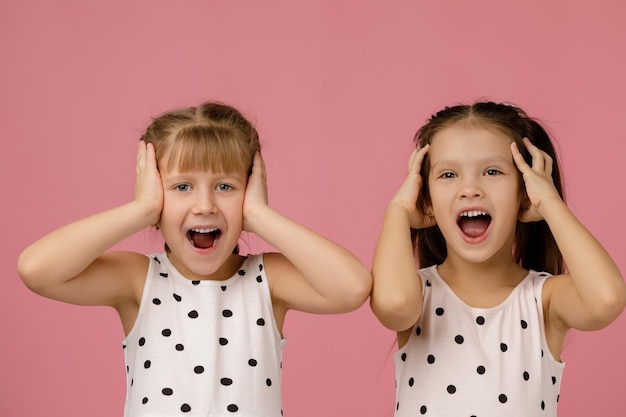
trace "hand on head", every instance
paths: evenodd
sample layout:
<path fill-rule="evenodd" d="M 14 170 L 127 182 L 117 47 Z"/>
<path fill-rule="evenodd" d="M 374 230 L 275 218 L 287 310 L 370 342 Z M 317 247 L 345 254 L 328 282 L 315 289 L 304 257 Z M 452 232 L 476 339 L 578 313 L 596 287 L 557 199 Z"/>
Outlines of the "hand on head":
<path fill-rule="evenodd" d="M 424 213 L 421 207 L 417 207 L 418 198 L 423 188 L 423 179 L 420 173 L 421 172 L 422 164 L 428 151 L 431 146 L 427 145 L 422 148 L 416 148 L 411 154 L 408 165 L 408 173 L 404 182 L 392 200 L 390 205 L 395 205 L 403 207 L 407 211 L 411 228 L 418 229 L 431 227 L 436 224 L 436 220 L 432 212 Z"/>
<path fill-rule="evenodd" d="M 163 189 L 160 175 L 158 170 L 154 147 L 152 143 L 147 143 L 143 140 L 139 142 L 137 157 L 136 172 L 135 195 L 135 201 L 145 205 L 147 212 L 150 216 L 152 225 L 158 225 L 163 204 Z"/>
<path fill-rule="evenodd" d="M 522 174 L 525 186 L 527 197 L 523 199 L 519 216 L 519 220 L 523 222 L 531 222 L 543 220 L 543 216 L 541 213 L 541 207 L 543 202 L 550 199 L 562 200 L 556 189 L 552 178 L 553 162 L 552 158 L 547 154 L 532 144 L 529 139 L 524 138 L 524 143 L 532 157 L 532 167 L 527 164 L 520 152 L 515 142 L 511 142 L 511 149 L 514 161 L 516 165 Z"/>
<path fill-rule="evenodd" d="M 269 206 L 268 205 L 268 194 L 266 170 L 264 162 L 260 152 L 256 152 L 253 159 L 253 163 L 251 175 L 249 177 L 246 189 L 243 206 L 244 230 L 250 232 L 254 232 L 251 220 L 257 209 Z"/>

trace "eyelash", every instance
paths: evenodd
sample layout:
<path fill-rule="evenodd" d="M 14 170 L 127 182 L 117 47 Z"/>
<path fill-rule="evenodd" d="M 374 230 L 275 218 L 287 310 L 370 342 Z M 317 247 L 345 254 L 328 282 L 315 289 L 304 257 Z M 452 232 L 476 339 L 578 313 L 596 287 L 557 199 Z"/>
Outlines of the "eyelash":
<path fill-rule="evenodd" d="M 216 185 L 216 190 L 224 192 L 234 190 L 233 186 L 229 184 L 222 184 L 224 183 Z M 185 192 L 192 190 L 190 189 L 192 188 L 190 184 L 179 184 L 173 187 L 176 191 Z"/>
<path fill-rule="evenodd" d="M 494 168 L 490 168 L 492 169 L 488 169 L 485 171 L 485 175 L 492 176 L 502 174 L 502 171 L 499 170 Z M 444 172 L 444 173 L 440 175 L 440 178 L 445 179 L 450 179 L 458 177 L 455 173 L 451 172 Z"/>
<path fill-rule="evenodd" d="M 488 175 L 497 175 L 503 173 L 500 170 L 492 168 L 493 169 L 489 169 L 484 172 Z"/>
<path fill-rule="evenodd" d="M 235 188 L 228 184 L 219 184 L 216 188 L 220 191 L 229 191 L 234 189 Z M 224 189 L 225 188 L 227 189 Z"/>

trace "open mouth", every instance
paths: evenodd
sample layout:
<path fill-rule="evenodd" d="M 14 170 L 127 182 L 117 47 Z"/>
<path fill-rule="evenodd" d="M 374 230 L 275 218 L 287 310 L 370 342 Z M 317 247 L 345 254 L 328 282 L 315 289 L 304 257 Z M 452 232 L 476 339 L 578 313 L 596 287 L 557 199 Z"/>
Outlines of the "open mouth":
<path fill-rule="evenodd" d="M 480 210 L 469 210 L 461 213 L 457 221 L 458 226 L 465 235 L 474 238 L 481 236 L 487 231 L 491 221 L 491 217 L 487 212 Z"/>
<path fill-rule="evenodd" d="M 189 240 L 192 245 L 197 248 L 202 249 L 207 249 L 212 247 L 216 245 L 222 233 L 220 230 L 215 228 L 206 229 L 195 228 L 190 230 L 187 234 Z"/>

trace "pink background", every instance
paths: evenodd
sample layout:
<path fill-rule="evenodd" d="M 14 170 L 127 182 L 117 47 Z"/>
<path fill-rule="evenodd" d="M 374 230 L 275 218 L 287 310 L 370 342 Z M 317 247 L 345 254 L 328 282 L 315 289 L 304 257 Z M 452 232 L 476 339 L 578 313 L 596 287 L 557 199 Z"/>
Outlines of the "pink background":
<path fill-rule="evenodd" d="M 18 252 L 42 234 L 73 220 L 132 199 L 136 141 L 151 116 L 170 108 L 214 98 L 233 104 L 258 122 L 268 168 L 271 204 L 280 211 L 343 244 L 370 266 L 384 208 L 403 178 L 413 133 L 432 112 L 447 104 L 484 98 L 516 103 L 547 123 L 559 142 L 571 207 L 626 271 L 623 235 L 626 228 L 624 173 L 625 140 L 626 8 L 621 0 L 571 1 L 516 0 L 398 1 L 270 1 L 198 0 L 164 1 L 0 1 L 0 122 L 3 146 L 0 155 L 2 250 L 0 254 L 0 416 L 121 416 L 125 392 L 121 326 L 113 309 L 71 306 L 40 298 L 24 288 L 15 271 Z M 320 317 L 292 312 L 288 317 L 283 388 L 286 416 L 392 416 L 394 400 L 393 367 L 394 335 L 378 324 L 367 305 L 352 314 Z M 564 354 L 567 364 L 561 396 L 560 416 L 623 416 L 626 337 L 626 314 L 606 329 L 595 333 L 572 333 Z M 159 239 L 148 231 L 118 246 L 143 252 L 160 249 Z M 268 248 L 256 239 L 247 238 L 252 252 Z"/>

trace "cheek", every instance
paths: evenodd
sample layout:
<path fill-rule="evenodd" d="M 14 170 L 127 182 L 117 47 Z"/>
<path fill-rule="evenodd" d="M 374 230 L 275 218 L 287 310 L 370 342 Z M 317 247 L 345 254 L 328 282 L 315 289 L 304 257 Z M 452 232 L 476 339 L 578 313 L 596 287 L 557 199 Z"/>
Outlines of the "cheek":
<path fill-rule="evenodd" d="M 180 208 L 180 200 L 172 197 L 170 194 L 166 193 L 163 198 L 163 204 L 161 213 L 161 217 L 170 215 L 181 209 Z"/>
<path fill-rule="evenodd" d="M 166 193 L 163 198 L 163 205 L 161 211 L 161 222 L 165 221 L 174 222 L 180 222 L 187 214 L 189 210 L 189 204 L 182 199 L 181 198 L 177 198 L 173 195 L 169 195 Z"/>
<path fill-rule="evenodd" d="M 238 222 L 243 223 L 243 196 L 240 198 L 235 198 L 226 202 L 223 209 L 225 214 L 229 218 L 231 222 Z"/>
<path fill-rule="evenodd" d="M 424 195 L 424 200 L 426 205 L 432 207 L 433 210 L 437 209 L 441 209 L 445 204 L 446 206 L 446 201 L 450 201 L 451 195 L 450 197 L 450 192 L 440 186 L 439 187 L 435 184 L 429 184 L 428 193 Z"/>

